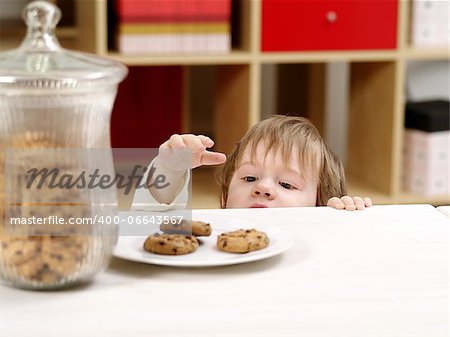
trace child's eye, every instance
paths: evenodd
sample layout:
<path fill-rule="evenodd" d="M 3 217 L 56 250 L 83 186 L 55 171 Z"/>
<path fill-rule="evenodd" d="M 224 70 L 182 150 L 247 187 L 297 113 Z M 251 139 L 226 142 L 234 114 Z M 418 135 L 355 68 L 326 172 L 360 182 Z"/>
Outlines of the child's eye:
<path fill-rule="evenodd" d="M 253 176 L 245 176 L 247 177 L 243 177 L 242 179 L 247 182 L 253 182 L 257 180 L 257 178 Z"/>
<path fill-rule="evenodd" d="M 281 184 L 279 185 L 286 189 L 295 189 L 295 187 L 288 183 L 284 182 L 280 182 L 279 184 Z"/>

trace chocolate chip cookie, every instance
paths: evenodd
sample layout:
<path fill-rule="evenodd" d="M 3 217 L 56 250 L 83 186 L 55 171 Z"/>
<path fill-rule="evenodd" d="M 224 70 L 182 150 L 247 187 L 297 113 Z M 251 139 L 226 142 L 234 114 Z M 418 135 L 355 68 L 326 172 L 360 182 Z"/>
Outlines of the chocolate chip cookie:
<path fill-rule="evenodd" d="M 179 223 L 172 224 L 170 223 L 161 225 L 160 230 L 168 234 L 180 234 L 185 235 L 206 236 L 211 236 L 212 230 L 210 224 L 205 222 L 197 221 L 183 220 Z"/>
<path fill-rule="evenodd" d="M 12 278 L 19 277 L 25 282 L 44 282 L 50 284 L 55 284 L 67 277 L 74 275 L 79 271 L 80 267 L 88 257 L 86 256 L 90 237 L 64 236 L 14 236 L 0 235 L 0 264 L 8 266 L 3 272 L 5 277 Z"/>
<path fill-rule="evenodd" d="M 270 241 L 266 233 L 259 231 L 255 229 L 241 229 L 234 231 L 220 234 L 217 239 L 217 245 L 218 249 L 225 252 L 240 253 L 245 253 L 265 248 L 268 246 Z"/>
<path fill-rule="evenodd" d="M 184 235 L 166 234 L 160 234 L 156 233 L 148 237 L 144 243 L 144 249 L 149 252 L 157 254 L 166 255 L 179 255 L 188 254 L 193 252 L 197 250 L 199 243 L 195 236 Z"/>

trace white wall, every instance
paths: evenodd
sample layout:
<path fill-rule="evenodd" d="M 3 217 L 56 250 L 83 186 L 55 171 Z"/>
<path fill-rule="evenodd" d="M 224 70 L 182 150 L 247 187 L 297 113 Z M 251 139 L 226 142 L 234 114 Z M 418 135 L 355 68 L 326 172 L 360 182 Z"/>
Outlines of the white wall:
<path fill-rule="evenodd" d="M 261 88 L 262 95 L 261 96 L 261 119 L 265 119 L 276 113 L 277 77 L 277 66 L 272 64 L 267 64 L 262 67 L 262 71 L 261 78 L 262 79 Z"/>
<path fill-rule="evenodd" d="M 346 161 L 347 135 L 347 122 L 349 79 L 349 74 L 350 68 L 348 63 L 344 62 L 337 62 L 333 63 L 328 63 L 326 69 L 325 115 L 325 140 L 334 152 L 341 160 L 344 164 Z"/>
<path fill-rule="evenodd" d="M 423 62 L 415 61 L 410 61 L 407 65 L 407 83 L 406 94 L 408 101 L 416 101 L 438 99 L 450 100 L 450 61 L 421 61 Z"/>

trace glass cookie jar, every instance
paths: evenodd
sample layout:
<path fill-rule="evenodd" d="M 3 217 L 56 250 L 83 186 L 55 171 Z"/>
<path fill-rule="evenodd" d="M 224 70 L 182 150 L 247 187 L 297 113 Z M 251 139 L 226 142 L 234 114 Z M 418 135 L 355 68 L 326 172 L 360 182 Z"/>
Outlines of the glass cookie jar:
<path fill-rule="evenodd" d="M 114 176 L 114 170 L 110 142 L 110 117 L 119 82 L 127 75 L 127 68 L 120 63 L 93 55 L 71 51 L 61 48 L 54 34 L 56 25 L 61 16 L 60 10 L 48 1 L 33 1 L 24 9 L 23 16 L 28 28 L 25 39 L 17 49 L 0 53 L 0 280 L 14 286 L 33 289 L 56 289 L 88 281 L 108 265 L 117 237 L 117 225 L 110 221 L 94 221 L 98 218 L 113 217 L 117 211 L 117 197 L 115 187 L 100 188 L 86 182 L 86 177 L 94 172 L 98 175 Z"/>

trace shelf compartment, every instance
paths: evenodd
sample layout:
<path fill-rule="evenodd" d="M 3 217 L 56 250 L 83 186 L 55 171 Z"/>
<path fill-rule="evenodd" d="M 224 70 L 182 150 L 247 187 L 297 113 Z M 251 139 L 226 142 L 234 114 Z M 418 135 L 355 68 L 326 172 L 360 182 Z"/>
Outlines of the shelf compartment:
<path fill-rule="evenodd" d="M 76 19 L 79 32 L 78 49 L 84 51 L 104 55 L 107 51 L 107 22 L 108 18 L 107 13 L 107 0 L 101 0 L 89 1 L 83 0 L 75 0 L 76 15 Z"/>
<path fill-rule="evenodd" d="M 394 62 L 364 62 L 351 64 L 350 87 L 350 95 L 348 135 L 347 173 L 356 178 L 367 186 L 379 190 L 383 193 L 394 195 L 397 177 L 394 171 L 395 163 L 393 159 L 396 153 L 394 138 L 395 113 L 396 101 L 394 96 L 398 64 Z"/>
<path fill-rule="evenodd" d="M 251 70 L 249 65 L 225 65 L 217 67 L 217 88 L 215 98 L 214 124 L 216 147 L 220 152 L 230 153 L 234 146 L 245 134 L 251 126 L 250 111 L 250 76 Z"/>
<path fill-rule="evenodd" d="M 232 27 L 231 25 L 232 33 L 232 51 L 237 52 L 249 52 L 251 49 L 251 37 L 252 21 L 254 18 L 252 17 L 251 6 L 253 6 L 252 1 L 244 0 L 232 0 Z"/>
<path fill-rule="evenodd" d="M 185 123 L 183 132 L 199 134 L 204 134 L 211 137 L 215 142 L 214 150 L 229 153 L 250 127 L 251 122 L 249 118 L 250 100 L 250 64 L 237 64 L 235 65 L 195 66 L 185 67 L 185 84 L 184 107 Z"/>
<path fill-rule="evenodd" d="M 177 66 L 167 67 L 130 67 L 128 76 L 120 83 L 111 118 L 111 142 L 113 148 L 157 148 L 173 134 L 182 132 L 182 123 L 183 75 L 183 67 Z"/>
<path fill-rule="evenodd" d="M 325 69 L 326 65 L 322 63 L 286 64 L 267 64 L 263 65 L 260 100 L 261 98 L 262 118 L 265 118 L 275 114 L 302 116 L 308 118 L 316 127 L 323 137 L 325 128 Z"/>
<path fill-rule="evenodd" d="M 161 57 L 170 56 L 177 58 L 197 56 L 206 56 L 225 55 L 229 53 L 220 50 L 214 51 L 195 51 L 188 48 L 188 44 L 184 45 L 177 44 L 178 39 L 182 43 L 194 43 L 190 47 L 195 48 L 194 44 L 205 43 L 208 39 L 212 41 L 213 25 L 221 24 L 226 22 L 207 22 L 208 18 L 201 20 L 198 25 L 189 23 L 193 20 L 199 20 L 192 17 L 189 22 L 184 16 L 179 16 L 179 23 L 169 22 L 159 22 L 157 27 L 151 24 L 136 26 L 133 28 L 127 25 L 127 28 L 139 31 L 156 29 L 160 31 L 165 28 L 168 32 L 176 30 L 175 24 L 182 24 L 184 29 L 192 30 L 192 34 L 188 35 L 181 33 L 181 35 L 165 34 L 149 34 L 144 36 L 148 42 L 153 41 L 157 43 L 161 42 L 161 48 L 165 49 L 173 38 L 173 47 L 181 50 L 175 55 L 171 55 L 170 52 L 150 52 L 120 53 L 118 46 L 119 32 L 119 17 L 116 10 L 114 1 L 108 1 L 108 4 L 98 10 L 106 14 L 102 14 L 103 17 L 107 17 L 107 51 L 113 55 L 121 54 L 125 57 L 138 58 L 142 55 L 151 58 L 151 56 Z M 230 44 L 230 53 L 235 52 L 248 52 L 250 48 L 250 5 L 248 1 L 242 0 L 229 0 L 230 10 L 230 20 L 226 27 L 230 32 L 226 35 L 226 39 Z M 162 11 L 166 13 L 171 8 L 165 7 L 164 0 L 153 0 L 155 4 L 155 13 Z M 210 15 L 219 15 L 218 10 L 221 8 L 214 5 L 203 9 L 210 12 Z M 175 9 L 182 5 L 191 7 L 198 5 L 192 2 L 190 4 L 180 1 L 176 5 Z M 132 37 L 135 42 L 139 40 L 139 34 L 133 32 Z M 205 32 L 198 35 L 200 29 L 206 29 Z M 129 46 L 133 49 L 133 40 Z M 127 15 L 138 15 L 131 12 Z M 130 5 L 127 10 L 132 10 Z M 185 9 L 189 11 L 190 7 Z M 186 51 L 182 50 L 186 47 Z"/>

